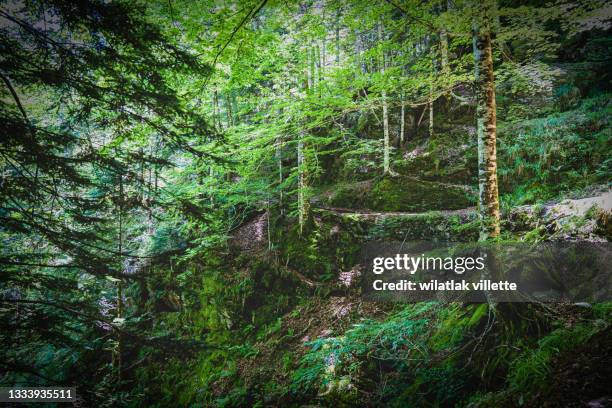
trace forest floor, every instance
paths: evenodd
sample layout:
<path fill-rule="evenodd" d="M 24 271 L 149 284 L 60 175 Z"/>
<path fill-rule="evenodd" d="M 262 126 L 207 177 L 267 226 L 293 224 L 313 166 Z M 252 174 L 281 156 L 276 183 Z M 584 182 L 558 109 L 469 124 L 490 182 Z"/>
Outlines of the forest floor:
<path fill-rule="evenodd" d="M 256 354 L 240 360 L 237 366 L 238 375 L 246 388 L 259 387 L 262 381 L 271 382 L 289 391 L 295 381 L 295 367 L 314 350 L 312 345 L 320 341 L 333 341 L 344 338 L 348 330 L 366 322 L 386 322 L 398 309 L 398 304 L 363 301 L 360 292 L 360 264 L 339 272 L 331 280 L 319 281 L 302 270 L 286 266 L 282 268 L 313 295 L 302 300 L 294 308 L 278 317 L 279 326 L 253 344 Z M 593 335 L 588 342 L 575 348 L 559 349 L 546 366 L 546 378 L 553 379 L 554 389 L 543 391 L 537 391 L 524 397 L 511 390 L 501 390 L 491 395 L 491 406 L 484 397 L 480 406 L 512 407 L 525 398 L 523 406 L 555 407 L 559 406 L 599 408 L 609 406 L 612 402 L 608 391 L 604 385 L 612 375 L 610 371 L 612 351 L 610 327 Z M 503 213 L 504 222 L 513 227 L 516 238 L 529 240 L 535 239 L 606 241 L 610 235 L 612 207 L 612 190 L 595 192 L 591 197 L 559 200 L 539 205 L 516 206 Z M 328 206 L 315 201 L 313 207 L 318 224 L 331 223 L 330 231 L 335 233 L 353 223 L 365 222 L 372 225 L 392 219 L 421 219 L 433 213 L 447 219 L 454 217 L 464 223 L 476 216 L 476 207 L 429 212 L 379 211 Z M 260 213 L 235 230 L 232 235 L 233 244 L 256 256 L 264 258 L 268 256 L 268 213 Z M 226 378 L 216 382 L 217 393 L 224 394 L 232 387 L 231 379 Z M 559 318 L 570 331 L 576 326 L 575 313 Z M 317 398 L 324 398 L 327 390 L 321 389 Z M 436 334 L 435 324 L 430 330 Z"/>
<path fill-rule="evenodd" d="M 608 328 L 594 335 L 589 342 L 567 352 L 561 353 L 554 357 L 551 363 L 550 377 L 555 380 L 555 390 L 551 394 L 538 396 L 533 403 L 544 407 L 574 407 L 603 408 L 612 406 L 612 396 L 609 385 L 612 378 L 612 329 Z"/>

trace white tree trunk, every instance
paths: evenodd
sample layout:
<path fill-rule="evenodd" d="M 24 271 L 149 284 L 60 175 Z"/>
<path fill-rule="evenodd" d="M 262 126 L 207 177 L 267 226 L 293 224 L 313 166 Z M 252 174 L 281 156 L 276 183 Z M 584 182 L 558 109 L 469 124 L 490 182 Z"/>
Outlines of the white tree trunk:
<path fill-rule="evenodd" d="M 433 102 L 434 104 L 433 97 L 433 83 L 430 87 L 429 99 L 430 99 L 428 106 L 429 114 L 429 127 L 428 125 L 430 139 L 433 138 L 434 134 L 434 111 Z"/>
<path fill-rule="evenodd" d="M 390 173 L 390 154 L 389 121 L 387 95 L 384 85 L 382 91 L 383 124 L 383 138 L 384 136 L 383 145 L 383 170 L 384 174 Z M 385 70 L 385 56 L 383 51 L 381 56 L 380 71 L 384 78 Z M 379 41 L 383 41 L 383 26 L 381 21 L 378 25 L 378 31 Z"/>
<path fill-rule="evenodd" d="M 306 170 L 304 152 L 304 144 L 303 140 L 304 136 L 303 132 L 300 132 L 298 141 L 297 150 L 298 180 L 298 218 L 300 234 L 301 235 L 308 216 L 309 209 L 307 196 L 306 195 Z"/>
<path fill-rule="evenodd" d="M 400 142 L 400 146 L 403 147 L 405 140 L 404 141 L 405 135 L 405 112 L 404 99 L 402 94 L 401 100 L 400 125 L 400 133 L 399 138 Z"/>

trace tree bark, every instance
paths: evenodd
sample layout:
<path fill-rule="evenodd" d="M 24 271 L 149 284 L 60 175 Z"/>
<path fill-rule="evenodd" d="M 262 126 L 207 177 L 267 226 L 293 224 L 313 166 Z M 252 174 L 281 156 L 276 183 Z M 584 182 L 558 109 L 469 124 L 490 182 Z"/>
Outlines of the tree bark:
<path fill-rule="evenodd" d="M 400 100 L 401 104 L 400 119 L 400 147 L 403 148 L 405 140 L 405 109 L 403 93 Z"/>
<path fill-rule="evenodd" d="M 390 173 L 390 153 L 389 130 L 389 120 L 388 111 L 387 94 L 384 85 L 383 86 L 381 94 L 382 98 L 383 120 L 383 138 L 384 136 L 383 145 L 383 173 L 385 174 Z M 384 79 L 385 71 L 385 60 L 384 49 L 382 52 L 380 66 L 380 71 Z M 381 21 L 378 25 L 378 31 L 379 41 L 383 42 L 383 26 Z"/>
<path fill-rule="evenodd" d="M 355 29 L 355 59 L 357 67 L 363 75 L 367 73 L 366 61 L 362 54 L 362 44 L 361 33 Z"/>
<path fill-rule="evenodd" d="M 276 152 L 275 154 L 278 161 L 278 165 L 279 187 L 279 206 L 281 215 L 284 213 L 283 208 L 283 190 L 282 186 L 283 180 L 283 170 L 282 155 L 283 141 L 282 136 L 279 136 L 277 143 Z"/>
<path fill-rule="evenodd" d="M 449 60 L 448 51 L 448 35 L 446 29 L 443 28 L 440 33 L 440 37 L 441 59 L 441 70 L 444 75 L 450 74 Z"/>
<path fill-rule="evenodd" d="M 315 90 L 314 89 L 316 82 L 316 76 L 315 55 L 315 51 L 314 47 L 310 47 L 309 52 L 310 55 L 309 66 L 310 71 L 309 76 L 310 80 L 309 83 L 309 87 L 311 91 L 311 92 Z"/>
<path fill-rule="evenodd" d="M 300 234 L 301 235 L 308 216 L 308 201 L 306 195 L 306 174 L 304 152 L 304 141 L 303 143 L 304 133 L 300 132 L 298 141 L 297 150 L 298 181 L 298 218 Z"/>
<path fill-rule="evenodd" d="M 123 175 L 120 175 L 119 182 L 119 198 L 118 209 L 119 215 L 118 219 L 119 223 L 118 246 L 119 262 L 119 270 L 123 271 L 123 259 L 122 254 L 123 248 L 122 244 L 123 236 L 123 216 L 122 212 L 123 208 L 123 197 L 124 193 L 123 186 Z M 122 364 L 122 341 L 121 332 L 117 332 L 116 362 L 117 376 L 117 382 L 121 384 Z M 117 282 L 117 318 L 121 319 L 123 316 L 123 283 L 120 278 Z"/>
<path fill-rule="evenodd" d="M 233 121 L 233 117 L 232 106 L 230 97 L 227 92 L 226 94 L 225 92 L 225 103 L 226 107 L 227 125 L 228 128 L 234 125 Z"/>
<path fill-rule="evenodd" d="M 446 28 L 442 27 L 440 34 L 440 49 L 441 71 L 445 78 L 450 74 L 449 57 L 448 32 Z M 443 11 L 448 11 L 450 5 L 448 1 L 442 1 Z"/>
<path fill-rule="evenodd" d="M 223 126 L 221 118 L 221 112 L 219 102 L 219 97 L 217 89 L 215 89 L 214 92 L 214 110 L 215 122 L 217 123 L 219 131 L 223 131 Z"/>
<path fill-rule="evenodd" d="M 434 104 L 433 97 L 433 84 L 434 83 L 430 84 L 429 101 L 428 107 L 429 115 L 429 127 L 428 125 L 429 138 L 432 139 L 434 135 L 434 111 L 433 102 Z"/>
<path fill-rule="evenodd" d="M 500 216 L 498 190 L 496 151 L 496 107 L 490 24 L 490 6 L 481 8 L 481 15 L 473 20 L 473 47 L 475 66 L 475 84 L 477 104 L 476 112 L 478 147 L 479 193 L 479 210 L 481 221 L 481 230 L 480 239 L 485 240 L 489 238 L 498 236 L 500 232 Z"/>
<path fill-rule="evenodd" d="M 340 61 L 340 21 L 341 11 L 340 6 L 337 11 L 336 17 L 335 30 L 335 47 L 336 51 L 335 60 L 336 65 L 339 65 Z"/>
<path fill-rule="evenodd" d="M 317 95 L 320 99 L 321 95 L 321 88 L 320 83 L 323 79 L 323 69 L 322 65 L 320 48 L 318 43 L 317 43 L 314 49 L 315 64 L 316 72 L 317 94 Z"/>

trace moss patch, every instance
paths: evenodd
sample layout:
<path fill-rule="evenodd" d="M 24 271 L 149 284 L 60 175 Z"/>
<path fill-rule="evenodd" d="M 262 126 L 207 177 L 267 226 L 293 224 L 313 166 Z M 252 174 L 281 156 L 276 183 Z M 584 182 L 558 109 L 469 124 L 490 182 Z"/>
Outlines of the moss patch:
<path fill-rule="evenodd" d="M 455 186 L 436 182 L 419 180 L 414 178 L 402 176 L 398 177 L 386 177 L 374 180 L 341 186 L 328 196 L 326 201 L 328 205 L 345 208 L 393 212 L 424 212 L 434 210 L 451 210 L 469 207 L 474 205 L 476 201 L 474 196 L 459 186 Z"/>
<path fill-rule="evenodd" d="M 388 239 L 397 240 L 445 240 L 464 242 L 476 241 L 478 234 L 478 225 L 477 214 L 474 212 L 467 212 L 457 215 L 450 215 L 439 212 L 427 212 L 429 213 L 406 215 L 393 215 L 382 217 L 378 217 L 370 221 L 367 230 L 367 238 L 377 240 L 384 240 Z"/>

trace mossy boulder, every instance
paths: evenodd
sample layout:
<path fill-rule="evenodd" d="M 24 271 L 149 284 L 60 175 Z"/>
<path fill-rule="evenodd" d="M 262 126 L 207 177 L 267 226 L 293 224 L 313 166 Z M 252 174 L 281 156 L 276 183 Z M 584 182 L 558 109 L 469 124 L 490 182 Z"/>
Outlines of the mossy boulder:
<path fill-rule="evenodd" d="M 350 269 L 355 263 L 360 249 L 359 240 L 355 238 L 365 234 L 358 223 L 347 222 L 341 218 L 323 214 L 315 211 L 309 219 L 307 224 L 300 235 L 298 224 L 290 227 L 279 240 L 281 250 L 288 256 L 287 265 L 308 277 L 320 281 L 324 281 L 333 277 L 337 271 Z"/>
<path fill-rule="evenodd" d="M 476 197 L 466 189 L 461 186 L 452 185 L 438 182 L 426 181 L 404 176 L 392 177 L 388 176 L 382 178 L 341 186 L 327 196 L 327 204 L 334 207 L 389 212 L 423 212 L 435 210 L 452 210 L 465 208 L 475 205 Z"/>
<path fill-rule="evenodd" d="M 374 240 L 433 240 L 467 242 L 478 240 L 479 225 L 477 213 L 473 211 L 454 214 L 448 214 L 437 212 L 431 212 L 420 214 L 383 216 L 370 218 L 367 230 L 367 239 Z"/>

